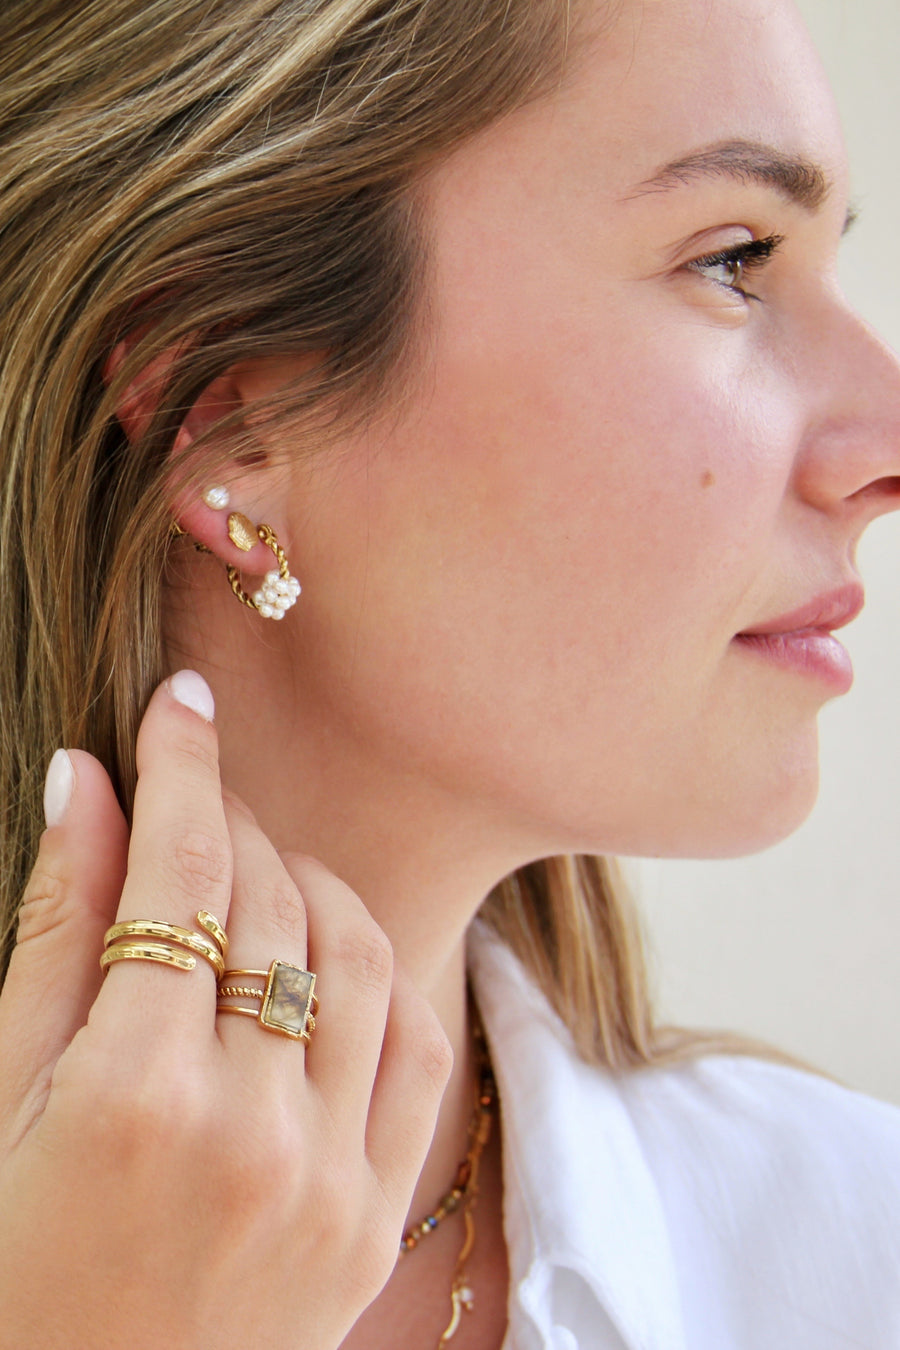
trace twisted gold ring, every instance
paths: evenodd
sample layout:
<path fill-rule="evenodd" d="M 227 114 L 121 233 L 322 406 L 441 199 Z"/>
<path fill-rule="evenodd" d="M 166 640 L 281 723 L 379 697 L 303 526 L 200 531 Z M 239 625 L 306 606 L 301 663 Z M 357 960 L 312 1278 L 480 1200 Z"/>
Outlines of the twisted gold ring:
<path fill-rule="evenodd" d="M 197 955 L 207 961 L 215 969 L 217 981 L 223 976 L 228 946 L 227 935 L 218 920 L 206 910 L 197 913 L 197 922 L 204 931 L 198 932 L 159 920 L 132 920 L 114 924 L 104 934 L 104 951 L 100 958 L 101 969 L 106 971 L 111 964 L 127 960 L 141 960 L 157 962 L 183 970 L 195 969 Z"/>

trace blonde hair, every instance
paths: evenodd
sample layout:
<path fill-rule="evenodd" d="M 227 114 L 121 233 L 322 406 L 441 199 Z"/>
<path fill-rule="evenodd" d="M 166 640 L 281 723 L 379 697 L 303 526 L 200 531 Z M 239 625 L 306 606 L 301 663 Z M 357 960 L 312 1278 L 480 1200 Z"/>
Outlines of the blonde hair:
<path fill-rule="evenodd" d="M 81 745 L 105 762 L 127 810 L 136 780 L 132 744 L 147 697 L 163 675 L 160 610 L 168 525 L 161 482 L 181 413 L 210 381 L 240 358 L 292 351 L 330 354 L 302 391 L 293 391 L 292 410 L 340 419 L 370 409 L 400 375 L 423 281 L 422 247 L 409 189 L 415 173 L 456 143 L 552 86 L 563 70 L 570 30 L 567 0 L 119 0 L 62 6 L 55 0 L 6 0 L 0 20 L 0 313 L 4 314 L 0 375 L 0 607 L 8 635 L 0 657 L 1 918 L 8 955 L 17 906 L 41 828 L 40 795 L 45 763 L 58 745 Z M 581 857 L 536 862 L 505 881 L 487 900 L 483 914 L 524 961 L 570 1028 L 584 1057 L 613 1066 L 653 1062 L 719 1043 L 653 1027 L 635 918 L 604 860 Z M 138 446 L 128 446 L 114 412 L 129 381 L 163 351 L 180 352 L 158 410 Z M 104 359 L 126 334 L 135 348 L 110 388 L 104 387 Z"/>

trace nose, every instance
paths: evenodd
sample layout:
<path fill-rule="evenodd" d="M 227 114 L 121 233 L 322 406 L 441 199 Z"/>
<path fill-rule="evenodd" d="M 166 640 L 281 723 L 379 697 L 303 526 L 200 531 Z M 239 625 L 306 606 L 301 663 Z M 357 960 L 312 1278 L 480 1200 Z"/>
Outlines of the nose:
<path fill-rule="evenodd" d="M 873 518 L 900 507 L 900 359 L 870 326 L 839 296 L 818 317 L 815 334 L 808 334 L 800 364 L 813 408 L 795 464 L 795 488 L 811 504 L 850 523 L 857 535 Z"/>

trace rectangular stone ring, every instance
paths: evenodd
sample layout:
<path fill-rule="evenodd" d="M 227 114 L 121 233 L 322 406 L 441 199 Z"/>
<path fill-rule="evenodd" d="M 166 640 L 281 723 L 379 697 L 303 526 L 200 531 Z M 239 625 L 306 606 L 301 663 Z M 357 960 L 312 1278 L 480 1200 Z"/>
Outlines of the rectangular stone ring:
<path fill-rule="evenodd" d="M 315 1026 L 315 1013 L 319 1004 L 315 992 L 316 977 L 314 973 L 285 962 L 274 960 L 267 971 L 242 969 L 226 970 L 219 984 L 217 1011 L 254 1017 L 267 1030 L 308 1043 Z M 236 997 L 243 997 L 258 1000 L 261 1007 L 255 1008 L 221 1001 Z M 248 987 L 240 982 L 242 978 L 251 977 L 266 982 L 263 988 Z"/>

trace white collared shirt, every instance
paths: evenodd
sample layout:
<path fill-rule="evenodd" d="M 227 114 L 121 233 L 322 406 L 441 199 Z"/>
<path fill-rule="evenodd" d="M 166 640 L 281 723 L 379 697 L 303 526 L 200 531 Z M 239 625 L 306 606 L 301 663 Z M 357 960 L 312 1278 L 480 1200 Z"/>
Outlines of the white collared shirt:
<path fill-rule="evenodd" d="M 470 936 L 470 969 L 493 1060 L 502 1107 L 505 1225 L 510 1267 L 509 1350 L 900 1350 L 900 1110 L 799 1071 L 744 1057 L 710 1056 L 683 1066 L 615 1074 L 587 1065 L 574 1054 L 568 1033 L 510 953 L 478 923 Z"/>

